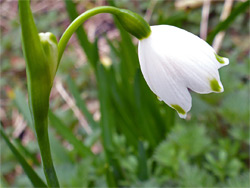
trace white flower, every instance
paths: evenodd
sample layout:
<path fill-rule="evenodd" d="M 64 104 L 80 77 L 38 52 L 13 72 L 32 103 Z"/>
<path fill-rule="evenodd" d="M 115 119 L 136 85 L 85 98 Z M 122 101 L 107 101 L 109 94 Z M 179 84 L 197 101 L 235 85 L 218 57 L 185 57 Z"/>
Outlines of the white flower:
<path fill-rule="evenodd" d="M 151 90 L 162 100 L 171 107 L 175 109 L 181 118 L 186 118 L 187 112 L 191 109 L 192 103 L 191 96 L 188 89 L 190 89 L 198 93 L 204 94 L 212 92 L 220 93 L 224 91 L 223 86 L 220 80 L 218 69 L 229 64 L 229 60 L 227 58 L 223 58 L 217 55 L 213 48 L 200 38 L 191 33 L 177 27 L 165 25 L 161 25 L 157 26 L 151 26 L 151 33 L 149 37 L 139 41 L 139 59 L 142 72 L 145 79 Z"/>

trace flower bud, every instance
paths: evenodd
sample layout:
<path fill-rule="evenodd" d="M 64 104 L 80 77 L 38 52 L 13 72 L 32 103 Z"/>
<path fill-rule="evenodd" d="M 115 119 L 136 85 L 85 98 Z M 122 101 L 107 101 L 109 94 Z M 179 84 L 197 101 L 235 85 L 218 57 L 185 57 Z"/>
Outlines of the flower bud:
<path fill-rule="evenodd" d="M 131 11 L 124 9 L 120 9 L 118 13 L 115 14 L 117 17 L 119 21 L 126 31 L 128 32 L 140 40 L 146 38 L 150 35 L 151 31 L 149 24 L 139 15 Z"/>
<path fill-rule="evenodd" d="M 48 69 L 50 73 L 50 78 L 52 82 L 53 82 L 55 74 L 57 69 L 58 59 L 58 45 L 57 40 L 54 34 L 50 33 L 51 32 L 47 32 L 45 33 L 39 33 L 39 36 L 41 44 L 42 45 L 46 60 L 46 63 L 48 67 Z"/>

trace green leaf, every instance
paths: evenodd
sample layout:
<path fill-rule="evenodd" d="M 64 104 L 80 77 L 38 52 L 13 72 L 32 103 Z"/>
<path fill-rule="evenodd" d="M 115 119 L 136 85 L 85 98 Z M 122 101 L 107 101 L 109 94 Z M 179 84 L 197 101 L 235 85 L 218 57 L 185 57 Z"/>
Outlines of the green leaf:
<path fill-rule="evenodd" d="M 143 181 L 148 179 L 148 175 L 147 160 L 146 152 L 144 147 L 143 142 L 139 141 L 138 144 L 138 165 L 139 163 L 138 168 L 138 175 L 139 179 Z"/>
<path fill-rule="evenodd" d="M 184 187 L 214 187 L 215 183 L 215 179 L 204 169 L 201 168 L 201 170 L 198 166 L 186 164 L 184 165 L 182 165 L 180 170 L 179 173 L 179 180 L 178 178 L 179 185 L 177 186 Z"/>
<path fill-rule="evenodd" d="M 218 24 L 208 35 L 207 40 L 208 43 L 211 44 L 216 35 L 221 31 L 226 30 L 233 22 L 236 18 L 238 16 L 243 13 L 249 8 L 250 2 L 249 0 L 246 1 L 241 3 L 238 3 L 236 7 L 232 10 L 231 14 L 223 21 Z"/>
<path fill-rule="evenodd" d="M 19 152 L 15 147 L 10 141 L 8 137 L 5 133 L 2 127 L 2 125 L 0 125 L 0 132 L 2 137 L 5 141 L 13 153 L 16 157 L 19 162 L 23 168 L 23 169 L 29 178 L 34 187 L 47 187 L 47 186 L 43 181 L 32 168 L 27 162 L 25 159 Z"/>
<path fill-rule="evenodd" d="M 249 104 L 245 101 L 248 101 L 249 97 L 249 89 L 248 87 L 244 87 L 242 88 L 241 88 L 231 92 L 223 98 L 222 102 L 221 107 L 219 110 L 219 111 L 223 116 L 226 120 L 232 124 L 237 124 L 237 126 L 241 124 L 243 125 L 248 125 L 249 121 Z M 246 127 L 247 130 L 247 126 Z"/>
<path fill-rule="evenodd" d="M 109 82 L 107 71 L 103 65 L 99 64 L 97 68 L 97 76 L 99 92 L 100 107 L 101 115 L 102 113 L 101 120 L 102 140 L 107 162 L 107 172 L 106 177 L 107 181 L 109 184 L 109 186 L 113 186 L 117 184 L 119 180 L 123 178 L 123 176 L 121 168 L 118 160 L 114 158 L 114 145 L 113 141 L 114 129 L 114 112 L 111 105 L 110 94 Z"/>
<path fill-rule="evenodd" d="M 97 73 L 98 86 L 99 90 L 100 110 L 102 115 L 101 120 L 102 134 L 103 138 L 102 136 L 104 146 L 107 150 L 111 151 L 113 150 L 113 146 L 112 135 L 114 130 L 113 125 L 114 123 L 112 111 L 110 104 L 109 92 L 108 81 L 105 68 L 103 65 L 99 64 L 98 66 Z"/>
<path fill-rule="evenodd" d="M 98 59 L 97 57 L 97 60 L 94 51 L 96 51 L 95 46 L 95 44 L 92 44 L 88 39 L 88 37 L 82 25 L 76 30 L 76 34 L 79 42 L 81 46 L 85 52 L 88 59 L 91 64 L 94 68 L 96 67 L 96 63 Z M 76 7 L 75 3 L 71 0 L 65 0 L 66 9 L 69 15 L 71 21 L 74 21 L 78 16 L 79 15 L 76 9 Z"/>
<path fill-rule="evenodd" d="M 33 130 L 34 131 L 33 123 L 32 122 L 32 118 L 31 116 L 29 107 L 26 101 L 26 98 L 24 94 L 20 89 L 16 89 L 15 92 L 14 104 L 16 105 L 19 111 L 23 116 L 25 120 L 26 120 L 28 124 Z"/>
<path fill-rule="evenodd" d="M 135 77 L 134 89 L 135 91 L 135 103 L 136 113 L 137 123 L 143 138 L 145 137 L 154 148 L 157 144 L 164 136 L 165 131 L 159 131 L 158 125 L 156 124 L 155 124 L 154 120 L 150 111 L 150 107 L 154 107 L 152 108 L 157 111 L 159 110 L 152 105 L 149 105 L 150 103 L 152 104 L 152 99 L 150 95 L 151 94 L 147 88 L 142 77 L 141 73 L 138 71 Z"/>
<path fill-rule="evenodd" d="M 250 175 L 249 172 L 244 172 L 244 173 L 236 177 L 228 179 L 225 184 L 222 184 L 221 187 L 234 188 L 238 187 L 239 188 L 249 188 L 250 186 L 250 177 L 249 179 Z"/>
<path fill-rule="evenodd" d="M 160 144 L 157 148 L 155 152 L 155 156 L 154 156 L 157 162 L 163 165 L 171 168 L 175 171 L 178 171 L 180 167 L 180 164 L 184 163 L 189 162 L 190 157 L 194 158 L 197 157 L 207 151 L 211 143 L 210 139 L 206 136 L 206 128 L 203 126 L 199 125 L 176 125 L 168 135 L 167 139 Z"/>
<path fill-rule="evenodd" d="M 41 165 L 40 164 L 36 157 L 36 154 L 30 152 L 27 148 L 23 146 L 20 140 L 20 138 L 19 140 L 18 138 L 14 140 L 14 142 L 18 148 L 19 150 L 20 151 L 24 154 L 27 160 L 32 160 L 33 163 L 37 165 Z"/>
<path fill-rule="evenodd" d="M 90 125 L 93 129 L 95 129 L 99 127 L 99 124 L 94 120 L 92 115 L 87 108 L 85 101 L 81 98 L 80 94 L 74 81 L 69 77 L 68 77 L 66 81 L 70 92 L 73 96 L 76 102 L 76 104 L 80 109 L 85 116 Z"/>
<path fill-rule="evenodd" d="M 68 142 L 72 144 L 74 148 L 82 157 L 86 157 L 88 155 L 93 155 L 90 149 L 84 145 L 81 141 L 76 138 L 76 137 L 69 128 L 65 125 L 64 124 L 57 116 L 50 111 L 49 110 L 49 115 L 50 125 L 55 128 L 57 132 L 65 138 Z"/>

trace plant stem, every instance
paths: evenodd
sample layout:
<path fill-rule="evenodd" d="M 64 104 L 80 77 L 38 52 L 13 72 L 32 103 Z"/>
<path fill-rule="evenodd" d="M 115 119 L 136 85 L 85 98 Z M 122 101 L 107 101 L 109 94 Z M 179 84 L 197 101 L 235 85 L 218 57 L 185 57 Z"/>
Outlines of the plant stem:
<path fill-rule="evenodd" d="M 89 18 L 97 14 L 102 13 L 110 13 L 115 15 L 115 14 L 119 13 L 119 9 L 111 6 L 104 6 L 100 7 L 94 8 L 83 13 L 74 20 L 68 27 L 63 34 L 58 44 L 58 51 L 59 49 L 58 58 L 58 67 L 62 56 L 62 55 L 69 40 L 73 34 L 78 28 L 81 25 Z"/>
<path fill-rule="evenodd" d="M 53 81 L 49 73 L 49 68 L 47 65 L 47 60 L 41 44 L 37 30 L 30 7 L 30 1 L 24 0 L 19 0 L 19 13 L 22 32 L 22 45 L 26 63 L 26 68 L 28 85 L 29 101 L 29 105 L 37 137 L 41 155 L 44 171 L 46 177 L 47 183 L 49 187 L 59 187 L 59 183 L 56 174 L 53 164 L 50 148 L 48 133 L 48 120 L 49 98 L 51 88 Z"/>
<path fill-rule="evenodd" d="M 48 117 L 42 121 L 38 122 L 35 123 L 36 130 L 39 147 L 40 149 L 43 166 L 44 172 L 46 177 L 47 183 L 49 187 L 60 187 L 59 184 L 54 167 L 53 162 L 51 155 L 50 145 L 49 141 L 48 130 Z"/>

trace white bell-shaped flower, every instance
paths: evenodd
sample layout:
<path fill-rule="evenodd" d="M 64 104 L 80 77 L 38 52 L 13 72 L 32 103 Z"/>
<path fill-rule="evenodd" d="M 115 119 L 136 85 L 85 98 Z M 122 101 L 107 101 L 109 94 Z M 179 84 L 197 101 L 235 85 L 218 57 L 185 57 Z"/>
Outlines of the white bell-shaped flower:
<path fill-rule="evenodd" d="M 220 80 L 218 69 L 229 64 L 229 59 L 218 56 L 212 47 L 203 40 L 191 33 L 177 27 L 165 25 L 160 25 L 158 26 L 151 26 L 151 33 L 149 37 L 139 41 L 139 59 L 142 72 L 145 79 L 151 90 L 162 100 L 171 107 L 175 109 L 181 118 L 186 118 L 187 112 L 191 109 L 192 101 L 189 89 L 202 94 L 213 92 L 219 93 L 224 91 L 223 86 Z"/>

